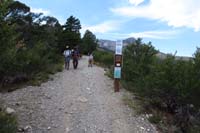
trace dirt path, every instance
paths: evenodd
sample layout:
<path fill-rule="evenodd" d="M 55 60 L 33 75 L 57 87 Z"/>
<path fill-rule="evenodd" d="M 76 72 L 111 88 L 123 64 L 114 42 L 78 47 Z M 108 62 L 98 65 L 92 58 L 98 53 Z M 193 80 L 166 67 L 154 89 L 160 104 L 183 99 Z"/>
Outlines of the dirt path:
<path fill-rule="evenodd" d="M 39 87 L 28 87 L 12 92 L 13 93 L 0 94 L 0 99 L 4 101 L 6 106 L 10 107 L 16 110 L 18 116 L 19 122 L 19 126 L 23 128 L 27 128 L 25 132 L 31 133 L 145 133 L 147 132 L 152 133 L 156 132 L 155 128 L 145 119 L 141 117 L 136 117 L 130 109 L 124 104 L 122 99 L 128 92 L 124 91 L 124 90 L 119 93 L 113 93 L 113 81 L 104 75 L 104 69 L 96 66 L 89 68 L 87 66 L 87 61 L 86 57 L 82 57 L 84 58 L 80 60 L 79 65 L 77 70 L 73 70 L 71 65 L 69 71 L 65 70 L 64 71 L 53 76 L 53 80 L 44 83 Z"/>

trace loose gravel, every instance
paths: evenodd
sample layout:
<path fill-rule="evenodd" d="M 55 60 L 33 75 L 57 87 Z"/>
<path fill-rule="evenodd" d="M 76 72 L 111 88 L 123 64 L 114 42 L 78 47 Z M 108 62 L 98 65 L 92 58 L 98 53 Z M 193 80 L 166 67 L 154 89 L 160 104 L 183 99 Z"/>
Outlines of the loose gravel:
<path fill-rule="evenodd" d="M 133 110 L 126 106 L 122 100 L 124 95 L 127 95 L 128 91 L 122 90 L 118 93 L 114 93 L 113 86 L 113 80 L 104 75 L 105 73 L 104 69 L 98 66 L 88 67 L 87 61 L 87 57 L 83 57 L 79 62 L 78 70 L 74 70 L 71 65 L 69 70 L 65 70 L 52 76 L 52 79 L 38 87 L 29 86 L 9 93 L 4 93 L 0 94 L 0 99 L 4 102 L 5 106 L 14 109 L 18 118 L 19 128 L 19 132 L 32 133 L 155 133 L 157 132 L 154 126 L 147 121 L 144 117 L 135 115 Z"/>

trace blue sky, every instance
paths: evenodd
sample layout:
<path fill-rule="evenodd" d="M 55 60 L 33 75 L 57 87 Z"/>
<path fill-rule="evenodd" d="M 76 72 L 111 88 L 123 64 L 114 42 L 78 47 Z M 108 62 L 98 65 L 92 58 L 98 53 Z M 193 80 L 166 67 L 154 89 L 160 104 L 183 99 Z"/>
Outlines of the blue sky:
<path fill-rule="evenodd" d="M 87 28 L 96 35 L 98 39 L 104 39 L 115 40 L 122 39 L 130 37 L 142 37 L 144 42 L 148 42 L 151 41 L 153 46 L 162 52 L 169 53 L 174 53 L 177 49 L 177 55 L 186 56 L 192 56 L 196 49 L 196 47 L 200 47 L 200 0 L 18 0 L 24 3 L 31 7 L 31 11 L 36 13 L 41 12 L 45 15 L 54 16 L 59 20 L 61 24 L 65 23 L 67 18 L 71 15 L 75 16 L 77 18 L 81 21 L 82 28 L 81 33 L 83 34 Z"/>

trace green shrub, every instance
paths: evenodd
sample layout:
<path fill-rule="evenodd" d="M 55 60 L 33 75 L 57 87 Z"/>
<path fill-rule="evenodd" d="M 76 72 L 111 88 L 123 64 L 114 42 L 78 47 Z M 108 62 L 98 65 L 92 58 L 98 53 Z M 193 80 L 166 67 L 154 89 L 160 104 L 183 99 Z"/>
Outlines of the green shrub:
<path fill-rule="evenodd" d="M 17 131 L 17 122 L 15 116 L 11 115 L 7 115 L 7 114 L 1 111 L 0 112 L 0 133 L 16 133 Z"/>
<path fill-rule="evenodd" d="M 63 63 L 60 51 L 64 48 L 60 48 L 60 38 L 66 38 L 66 36 L 62 36 L 63 34 L 62 28 L 57 19 L 53 17 L 45 16 L 41 17 L 39 14 L 35 14 L 30 12 L 30 8 L 24 4 L 17 1 L 9 0 L 2 0 L 0 6 L 0 52 L 0 61 L 1 59 L 0 68 L 0 88 L 4 88 L 11 85 L 21 83 L 33 78 L 37 74 L 42 72 L 49 73 L 55 73 L 56 71 L 60 71 L 63 69 L 58 64 Z M 47 23 L 44 25 L 40 24 L 42 21 Z M 40 18 L 40 22 L 34 20 L 39 20 Z M 78 33 L 79 41 L 80 39 L 79 35 Z M 50 66 L 52 70 L 48 67 Z"/>
<path fill-rule="evenodd" d="M 110 68 L 114 63 L 114 54 L 111 52 L 101 50 L 97 50 L 95 51 L 94 52 L 94 60 L 95 62 L 99 62 L 100 64 Z"/>
<path fill-rule="evenodd" d="M 148 119 L 151 123 L 156 124 L 158 124 L 162 119 L 160 115 L 154 115 L 148 118 Z"/>
<path fill-rule="evenodd" d="M 175 120 L 175 124 L 180 128 L 180 131 L 186 132 L 191 128 L 193 121 L 189 119 L 193 116 L 197 120 L 199 120 L 199 116 L 197 117 L 199 105 L 200 96 L 199 98 L 200 92 L 200 53 L 199 48 L 194 55 L 194 58 L 188 61 L 182 60 L 177 60 L 173 55 L 168 55 L 166 59 L 160 59 L 154 55 L 158 52 L 149 44 L 143 44 L 139 38 L 135 43 L 126 47 L 124 51 L 124 61 L 122 75 L 125 84 L 129 84 L 129 89 L 138 95 L 143 97 L 148 100 L 152 107 L 155 107 L 161 111 L 165 111 L 173 115 Z M 161 120 L 155 116 L 149 120 L 155 123 Z"/>
<path fill-rule="evenodd" d="M 136 90 L 139 91 L 146 93 L 141 89 L 145 89 L 147 86 L 146 81 L 150 78 L 148 77 L 151 72 L 151 67 L 152 69 L 155 58 L 155 55 L 157 52 L 154 48 L 150 43 L 146 45 L 141 42 L 141 39 L 137 39 L 135 43 L 132 44 L 127 46 L 124 50 L 123 55 L 123 61 L 122 76 L 123 80 L 133 83 Z"/>

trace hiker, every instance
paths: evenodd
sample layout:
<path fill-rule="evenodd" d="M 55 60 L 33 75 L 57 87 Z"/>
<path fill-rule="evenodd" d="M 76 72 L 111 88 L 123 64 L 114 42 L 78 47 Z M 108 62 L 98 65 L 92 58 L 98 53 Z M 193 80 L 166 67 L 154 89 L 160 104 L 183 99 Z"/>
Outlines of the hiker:
<path fill-rule="evenodd" d="M 73 63 L 74 70 L 75 68 L 76 70 L 78 65 L 79 53 L 78 48 L 75 48 L 72 53 Z"/>
<path fill-rule="evenodd" d="M 65 64 L 65 69 L 69 70 L 70 63 L 71 55 L 71 49 L 70 51 L 69 46 L 66 46 L 66 50 L 64 50 Z"/>
<path fill-rule="evenodd" d="M 92 67 L 93 63 L 93 54 L 91 52 L 89 55 L 88 63 L 88 67 Z"/>

